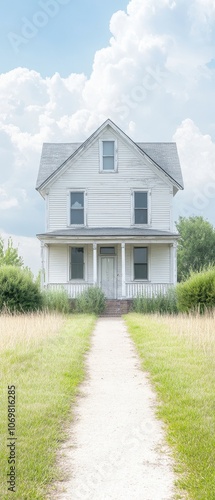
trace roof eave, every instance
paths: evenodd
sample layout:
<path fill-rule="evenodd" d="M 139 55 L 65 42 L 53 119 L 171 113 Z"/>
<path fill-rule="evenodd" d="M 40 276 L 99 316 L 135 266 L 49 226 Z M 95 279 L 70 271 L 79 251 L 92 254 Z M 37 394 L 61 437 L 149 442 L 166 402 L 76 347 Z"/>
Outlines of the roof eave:
<path fill-rule="evenodd" d="M 134 239 L 143 240 L 141 239 L 147 240 L 151 240 L 153 241 L 158 239 L 159 240 L 163 239 L 168 240 L 175 240 L 180 238 L 180 234 L 160 235 L 105 235 L 56 235 L 46 233 L 42 234 L 36 234 L 37 238 L 41 241 L 48 240 L 53 241 L 57 241 L 61 242 L 66 240 L 68 242 L 73 239 L 78 240 L 91 240 L 95 241 L 104 240 L 122 240 L 126 239 L 130 241 Z"/>

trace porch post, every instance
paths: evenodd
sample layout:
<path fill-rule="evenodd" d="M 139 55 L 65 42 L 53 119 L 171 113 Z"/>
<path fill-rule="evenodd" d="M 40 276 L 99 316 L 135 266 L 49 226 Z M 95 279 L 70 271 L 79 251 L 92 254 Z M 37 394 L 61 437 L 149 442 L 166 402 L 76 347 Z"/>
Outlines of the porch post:
<path fill-rule="evenodd" d="M 125 243 L 121 243 L 121 252 L 122 270 L 122 298 L 126 298 L 126 292 L 125 275 Z"/>
<path fill-rule="evenodd" d="M 48 244 L 44 244 L 44 286 L 47 286 L 49 282 L 49 246 Z"/>
<path fill-rule="evenodd" d="M 41 290 L 43 290 L 44 286 L 45 277 L 45 273 L 44 258 L 44 243 L 45 242 L 41 241 L 41 271 L 40 282 Z"/>
<path fill-rule="evenodd" d="M 93 281 L 94 285 L 97 285 L 97 243 L 94 243 L 93 246 Z"/>
<path fill-rule="evenodd" d="M 177 283 L 177 242 L 174 242 L 171 246 L 171 281 L 173 285 L 176 285 Z"/>
<path fill-rule="evenodd" d="M 176 285 L 177 283 L 177 242 L 174 242 L 173 245 L 173 284 Z"/>

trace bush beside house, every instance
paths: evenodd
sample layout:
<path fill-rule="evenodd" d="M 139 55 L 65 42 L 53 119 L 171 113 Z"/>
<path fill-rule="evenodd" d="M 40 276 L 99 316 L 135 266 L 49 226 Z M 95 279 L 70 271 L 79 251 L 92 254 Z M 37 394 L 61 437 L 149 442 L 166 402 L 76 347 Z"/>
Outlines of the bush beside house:
<path fill-rule="evenodd" d="M 190 312 L 198 311 L 201 313 L 212 310 L 215 306 L 215 268 L 213 267 L 199 273 L 192 272 L 188 280 L 179 284 L 176 289 L 178 307 L 180 312 Z"/>
<path fill-rule="evenodd" d="M 32 275 L 30 271 L 13 265 L 4 265 L 0 267 L 0 311 L 6 310 L 12 313 L 36 311 L 42 308 L 42 296 L 37 284 L 33 280 Z"/>

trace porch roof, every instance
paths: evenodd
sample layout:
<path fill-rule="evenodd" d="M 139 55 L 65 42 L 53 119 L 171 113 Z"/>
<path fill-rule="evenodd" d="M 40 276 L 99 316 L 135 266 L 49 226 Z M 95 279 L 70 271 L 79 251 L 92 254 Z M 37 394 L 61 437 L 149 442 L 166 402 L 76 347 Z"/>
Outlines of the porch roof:
<path fill-rule="evenodd" d="M 53 238 L 54 239 L 60 237 L 66 238 L 81 237 L 87 238 L 110 237 L 136 237 L 134 236 L 143 237 L 150 237 L 179 238 L 179 234 L 174 232 L 158 230 L 159 229 L 145 228 L 140 228 L 134 227 L 130 228 L 114 227 L 108 227 L 104 228 L 100 227 L 99 228 L 79 227 L 81 228 L 75 227 L 77 228 L 67 228 L 41 234 L 36 234 L 39 239 Z"/>

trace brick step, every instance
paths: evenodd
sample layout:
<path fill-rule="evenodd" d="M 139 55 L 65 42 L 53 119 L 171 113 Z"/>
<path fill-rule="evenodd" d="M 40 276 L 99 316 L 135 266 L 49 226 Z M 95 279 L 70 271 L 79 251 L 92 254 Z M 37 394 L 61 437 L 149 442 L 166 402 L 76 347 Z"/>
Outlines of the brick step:
<path fill-rule="evenodd" d="M 120 300 L 114 299 L 116 300 L 111 299 L 107 299 L 105 309 L 101 316 L 115 317 L 119 317 L 123 314 L 124 314 L 128 313 L 131 309 L 132 304 L 132 300 Z"/>

